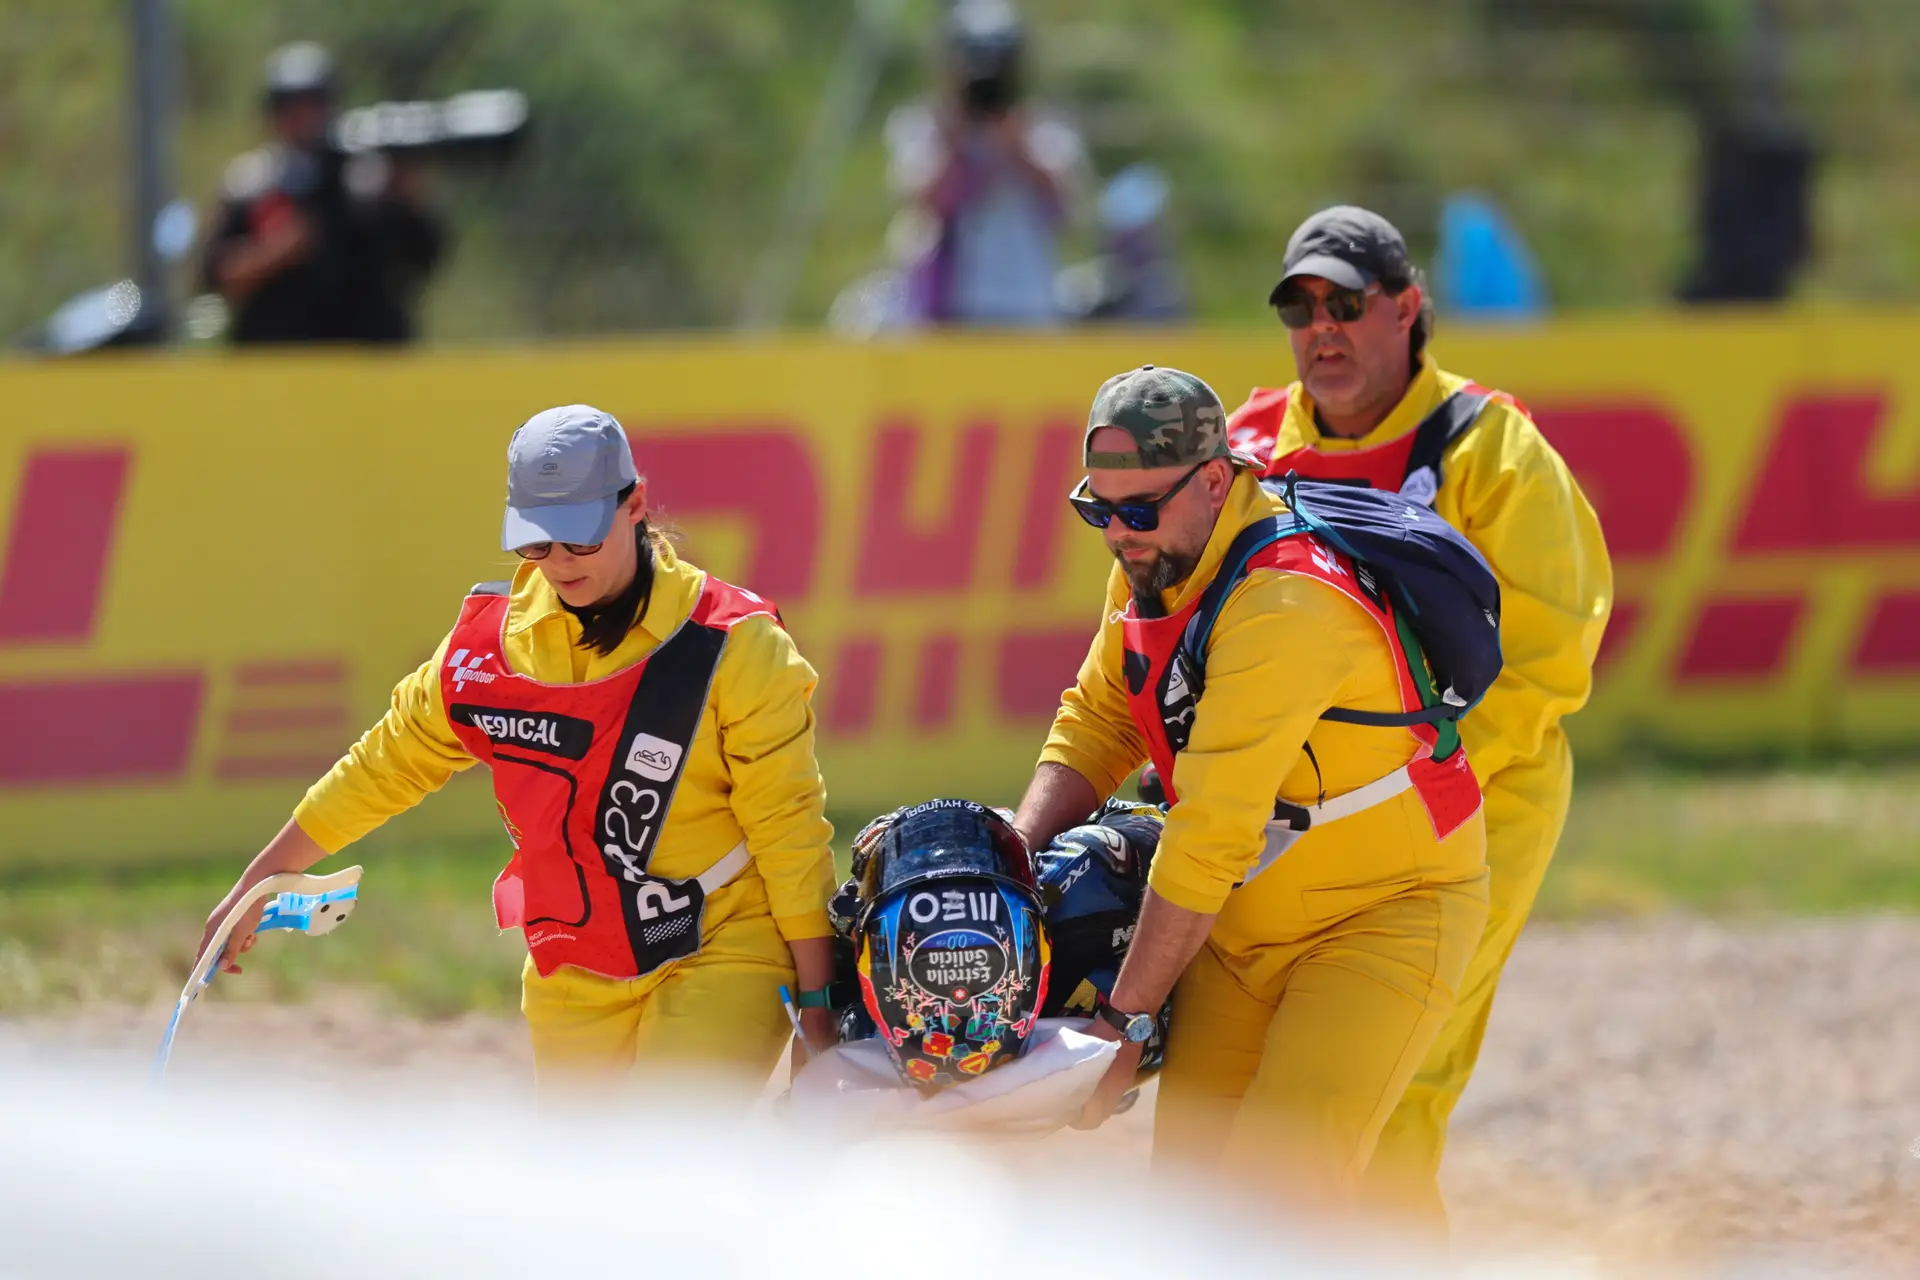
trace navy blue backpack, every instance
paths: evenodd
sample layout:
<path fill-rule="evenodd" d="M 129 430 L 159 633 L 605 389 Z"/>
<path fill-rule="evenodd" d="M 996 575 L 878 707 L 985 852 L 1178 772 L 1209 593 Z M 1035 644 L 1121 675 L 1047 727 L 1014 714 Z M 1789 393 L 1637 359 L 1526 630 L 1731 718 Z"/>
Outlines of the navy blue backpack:
<path fill-rule="evenodd" d="M 1376 727 L 1438 725 L 1443 735 L 1433 754 L 1441 759 L 1451 754 L 1458 740 L 1453 724 L 1479 701 L 1501 670 L 1499 585 L 1485 560 L 1466 538 L 1427 506 L 1396 493 L 1337 482 L 1308 480 L 1291 473 L 1261 483 L 1284 500 L 1290 510 L 1249 525 L 1231 544 L 1219 572 L 1206 589 L 1182 637 L 1181 652 L 1197 698 L 1203 683 L 1206 646 L 1217 613 L 1257 552 L 1284 538 L 1310 533 L 1353 560 L 1359 586 L 1376 599 L 1390 599 L 1401 641 L 1422 694 L 1422 711 L 1387 714 L 1335 707 L 1322 713 L 1321 719 Z"/>

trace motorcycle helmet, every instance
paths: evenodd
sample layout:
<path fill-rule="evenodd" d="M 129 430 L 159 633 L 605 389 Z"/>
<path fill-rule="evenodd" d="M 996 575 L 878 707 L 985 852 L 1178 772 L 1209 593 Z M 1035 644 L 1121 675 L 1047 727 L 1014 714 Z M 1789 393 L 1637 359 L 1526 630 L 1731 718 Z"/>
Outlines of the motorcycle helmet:
<path fill-rule="evenodd" d="M 926 1093 L 971 1078 L 1024 1053 L 1047 992 L 1050 955 L 1032 863 L 1021 839 L 1002 815 L 974 801 L 935 800 L 899 811 L 858 860 L 856 878 L 863 907 L 855 932 L 856 972 L 865 1010 L 906 1081 Z"/>

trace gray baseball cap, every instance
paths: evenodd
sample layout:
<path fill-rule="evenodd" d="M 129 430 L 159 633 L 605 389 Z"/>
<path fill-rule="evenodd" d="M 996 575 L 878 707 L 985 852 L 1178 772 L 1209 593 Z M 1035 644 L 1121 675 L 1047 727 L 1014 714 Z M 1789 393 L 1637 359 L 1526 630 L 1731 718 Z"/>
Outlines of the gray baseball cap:
<path fill-rule="evenodd" d="M 1318 276 L 1345 288 L 1362 289 L 1388 274 L 1406 275 L 1410 270 L 1408 251 L 1402 234 L 1386 218 L 1359 206 L 1343 205 L 1323 209 L 1306 220 L 1295 230 L 1286 248 L 1281 279 L 1270 292 L 1269 304 L 1276 304 L 1286 281 L 1298 276 Z"/>
<path fill-rule="evenodd" d="M 535 415 L 516 430 L 509 445 L 507 503 L 502 534 L 503 551 L 540 542 L 603 543 L 612 528 L 619 491 L 639 481 L 626 431 L 612 415 L 587 405 L 558 406 Z"/>

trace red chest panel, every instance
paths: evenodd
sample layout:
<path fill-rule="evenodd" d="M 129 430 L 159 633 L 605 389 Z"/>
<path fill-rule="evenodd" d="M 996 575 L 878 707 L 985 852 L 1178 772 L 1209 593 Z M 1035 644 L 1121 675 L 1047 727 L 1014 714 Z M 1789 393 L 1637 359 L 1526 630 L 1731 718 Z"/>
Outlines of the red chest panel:
<path fill-rule="evenodd" d="M 1398 490 L 1404 478 L 1415 441 L 1414 433 L 1406 433 L 1399 438 L 1369 449 L 1322 452 L 1312 448 L 1302 448 L 1271 459 L 1265 474 L 1281 476 L 1293 471 L 1308 479 L 1360 481 L 1373 488 L 1390 492 Z"/>
<path fill-rule="evenodd" d="M 513 672 L 500 656 L 509 600 L 503 595 L 474 594 L 464 602 L 440 676 L 443 702 L 455 735 L 469 752 L 490 766 L 497 803 L 516 850 L 493 888 L 498 924 L 523 929 L 536 966 L 543 975 L 569 964 L 611 977 L 636 977 L 698 950 L 702 892 L 697 884 L 652 877 L 647 868 L 668 814 L 731 626 L 754 613 L 778 616 L 757 596 L 708 577 L 691 617 L 644 660 L 602 679 L 578 684 L 548 684 Z"/>
<path fill-rule="evenodd" d="M 1182 642 L 1201 602 L 1198 596 L 1175 615 L 1142 619 L 1131 602 L 1122 616 L 1124 673 L 1129 709 L 1144 738 L 1169 800 L 1177 802 L 1177 756 L 1186 747 L 1199 706 L 1201 681 L 1189 669 Z M 1334 587 L 1360 606 L 1379 625 L 1392 651 L 1400 687 L 1402 710 L 1418 711 L 1423 705 L 1387 599 L 1373 587 L 1370 573 L 1310 534 L 1286 537 L 1253 554 L 1245 569 L 1274 568 L 1307 575 Z M 1462 749 L 1441 763 L 1425 757 L 1410 767 L 1415 787 L 1424 801 L 1439 836 L 1445 837 L 1479 807 L 1481 792 Z M 1405 730 L 1379 730 L 1412 733 L 1424 747 L 1431 748 L 1438 735 L 1430 725 L 1417 725 Z"/>

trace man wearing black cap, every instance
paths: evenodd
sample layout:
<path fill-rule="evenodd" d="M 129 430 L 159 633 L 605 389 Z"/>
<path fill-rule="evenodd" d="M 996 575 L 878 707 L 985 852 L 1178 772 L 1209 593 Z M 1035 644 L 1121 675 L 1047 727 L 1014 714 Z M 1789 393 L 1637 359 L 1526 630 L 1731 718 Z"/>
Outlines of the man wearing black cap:
<path fill-rule="evenodd" d="M 1588 699 L 1593 661 L 1612 603 L 1611 569 L 1597 518 L 1565 464 L 1514 398 L 1438 368 L 1427 349 L 1434 316 L 1400 233 L 1387 220 L 1365 209 L 1338 205 L 1313 215 L 1292 235 L 1270 301 L 1287 329 L 1300 381 L 1280 389 L 1256 388 L 1229 423 L 1235 447 L 1271 458 L 1266 472 L 1353 481 L 1397 492 L 1429 506 L 1468 536 L 1501 581 L 1504 670 L 1459 728 L 1485 795 L 1490 910 L 1484 934 L 1459 990 L 1458 1004 L 1382 1134 L 1367 1175 L 1371 1198 L 1445 1229 L 1437 1176 L 1448 1120 L 1477 1058 L 1500 971 L 1525 921 L 1566 817 L 1573 767 L 1561 721 Z"/>
<path fill-rule="evenodd" d="M 412 305 L 415 294 L 438 260 L 445 235 L 421 199 L 419 171 L 413 163 L 372 154 L 348 159 L 328 143 L 337 93 L 334 64 L 324 48 L 309 41 L 277 49 L 267 63 L 263 96 L 274 140 L 235 159 L 226 171 L 220 208 L 204 260 L 203 286 L 223 296 L 231 313 L 230 336 L 235 343 L 343 342 L 383 343 L 408 341 L 413 335 Z"/>

